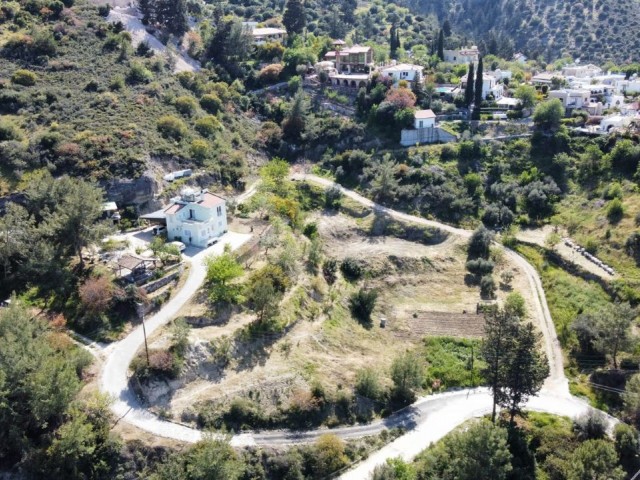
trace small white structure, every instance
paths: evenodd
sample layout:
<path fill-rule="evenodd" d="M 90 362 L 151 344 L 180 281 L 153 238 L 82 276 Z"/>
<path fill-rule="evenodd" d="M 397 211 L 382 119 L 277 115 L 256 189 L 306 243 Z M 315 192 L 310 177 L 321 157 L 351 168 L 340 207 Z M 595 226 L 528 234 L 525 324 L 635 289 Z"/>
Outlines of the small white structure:
<path fill-rule="evenodd" d="M 220 236 L 227 231 L 227 222 L 226 203 L 225 199 L 206 190 L 197 191 L 192 188 L 184 188 L 179 197 L 172 199 L 172 204 L 164 210 L 167 229 L 167 240 L 172 241 L 180 241 L 186 244 L 204 248 L 209 240 Z"/>
<path fill-rule="evenodd" d="M 477 46 L 474 45 L 469 48 L 464 48 L 453 50 L 444 50 L 444 61 L 449 63 L 460 64 L 468 64 L 473 61 L 474 65 L 478 62 L 480 53 Z"/>
<path fill-rule="evenodd" d="M 516 53 L 513 60 L 521 64 L 525 64 L 527 60 L 527 58 L 524 54 L 520 53 Z"/>
<path fill-rule="evenodd" d="M 600 130 L 604 132 L 609 132 L 614 129 L 619 128 L 625 128 L 629 127 L 633 123 L 638 124 L 638 118 L 634 116 L 613 115 L 613 116 L 603 118 L 600 124 Z"/>
<path fill-rule="evenodd" d="M 283 43 L 286 38 L 286 30 L 278 28 L 272 28 L 253 28 L 252 31 L 253 40 L 255 45 L 261 45 L 270 42 Z"/>
<path fill-rule="evenodd" d="M 414 117 L 414 128 L 416 129 L 431 128 L 435 127 L 435 123 L 436 115 L 432 110 L 428 109 L 429 110 L 420 110 L 415 112 Z"/>
<path fill-rule="evenodd" d="M 382 76 L 392 78 L 394 83 L 398 83 L 401 79 L 413 84 L 418 79 L 422 82 L 422 74 L 424 67 L 417 65 L 402 63 L 401 64 L 393 65 L 387 67 L 383 67 L 380 71 Z"/>
<path fill-rule="evenodd" d="M 496 101 L 497 106 L 500 108 L 508 110 L 512 110 L 517 108 L 520 104 L 521 103 L 519 99 L 515 98 L 507 97 L 503 97 Z"/>

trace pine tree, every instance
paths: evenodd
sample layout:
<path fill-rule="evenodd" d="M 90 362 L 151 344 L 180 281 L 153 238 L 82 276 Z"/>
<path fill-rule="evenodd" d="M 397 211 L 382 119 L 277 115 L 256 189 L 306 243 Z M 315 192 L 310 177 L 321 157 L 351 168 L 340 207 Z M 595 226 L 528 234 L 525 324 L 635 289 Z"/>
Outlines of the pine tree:
<path fill-rule="evenodd" d="M 466 86 L 465 91 L 465 106 L 468 108 L 473 101 L 474 97 L 474 65 L 471 61 L 468 68 L 468 73 Z"/>
<path fill-rule="evenodd" d="M 480 112 L 481 104 L 483 100 L 483 61 L 482 57 L 479 57 L 478 66 L 477 66 L 475 82 L 474 103 L 474 108 L 473 115 L 474 119 L 480 119 Z"/>
<path fill-rule="evenodd" d="M 439 33 L 438 41 L 437 46 L 437 54 L 441 61 L 444 61 L 444 31 L 441 29 Z"/>
<path fill-rule="evenodd" d="M 142 23 L 147 26 L 150 22 L 152 17 L 152 9 L 151 0 L 138 0 L 138 6 L 139 10 L 142 15 Z"/>
<path fill-rule="evenodd" d="M 425 93 L 422 78 L 421 72 L 418 70 L 415 75 L 414 80 L 411 86 L 412 87 L 412 91 L 416 97 L 416 104 L 421 107 L 424 107 L 425 101 Z"/>
<path fill-rule="evenodd" d="M 302 34 L 306 25 L 306 21 L 304 5 L 302 0 L 287 0 L 283 17 L 283 24 L 286 30 L 289 35 L 298 34 Z"/>

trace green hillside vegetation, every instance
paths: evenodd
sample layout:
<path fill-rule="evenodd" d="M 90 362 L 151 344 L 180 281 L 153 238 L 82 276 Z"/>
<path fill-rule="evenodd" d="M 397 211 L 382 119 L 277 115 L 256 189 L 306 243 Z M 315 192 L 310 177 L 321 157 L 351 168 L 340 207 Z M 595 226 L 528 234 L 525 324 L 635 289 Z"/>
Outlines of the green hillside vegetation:
<path fill-rule="evenodd" d="M 502 0 L 498 1 L 440 0 L 431 1 L 417 0 L 403 0 L 402 4 L 417 12 L 436 15 L 442 21 L 449 20 L 457 32 L 464 33 L 486 47 L 486 53 L 496 53 L 501 47 L 523 52 L 532 59 L 541 56 L 546 62 L 565 56 L 580 58 L 584 61 L 601 62 L 611 60 L 619 64 L 635 60 L 634 55 L 640 45 L 638 39 L 628 34 L 640 26 L 640 8 L 636 0 L 621 0 L 615 3 L 588 0 L 581 2 L 566 0 Z"/>
<path fill-rule="evenodd" d="M 153 55 L 143 48 L 133 50 L 129 35 L 118 27 L 106 24 L 94 7 L 80 1 L 71 9 L 65 9 L 55 16 L 33 6 L 36 2 L 12 2 L 2 6 L 0 21 L 0 110 L 3 115 L 0 125 L 3 188 L 6 193 L 26 171 L 45 168 L 57 175 L 67 173 L 100 180 L 116 177 L 135 178 L 147 169 L 150 157 L 161 165 L 172 158 L 187 166 L 204 167 L 218 180 L 235 184 L 246 172 L 245 154 L 253 150 L 249 124 L 237 113 L 247 106 L 247 99 L 241 95 L 241 86 L 220 83 L 214 74 L 197 76 L 187 73 L 172 76 L 170 63 L 165 56 Z"/>

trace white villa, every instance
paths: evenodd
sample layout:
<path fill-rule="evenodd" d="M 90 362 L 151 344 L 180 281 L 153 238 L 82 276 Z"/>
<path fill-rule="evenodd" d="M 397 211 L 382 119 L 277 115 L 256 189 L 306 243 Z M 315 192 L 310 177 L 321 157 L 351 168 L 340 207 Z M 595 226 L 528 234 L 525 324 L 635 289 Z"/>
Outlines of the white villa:
<path fill-rule="evenodd" d="M 473 61 L 475 65 L 478 62 L 480 53 L 477 46 L 474 45 L 469 48 L 465 48 L 453 50 L 444 50 L 444 61 L 449 63 L 460 64 L 468 64 Z"/>
<path fill-rule="evenodd" d="M 380 69 L 382 76 L 392 78 L 395 84 L 401 80 L 404 80 L 410 83 L 414 83 L 417 79 L 422 81 L 422 74 L 424 67 L 412 64 L 400 63 L 402 64 L 391 65 Z"/>
<path fill-rule="evenodd" d="M 549 98 L 556 98 L 560 100 L 565 109 L 581 109 L 585 108 L 590 104 L 591 92 L 585 89 L 562 89 L 549 92 Z"/>
<path fill-rule="evenodd" d="M 198 191 L 187 186 L 182 191 L 180 196 L 172 199 L 169 206 L 157 211 L 141 216 L 141 218 L 149 220 L 159 224 L 165 224 L 167 229 L 167 240 L 172 241 L 181 241 L 186 244 L 202 248 L 206 247 L 209 240 L 216 238 L 227 232 L 227 222 L 226 203 L 225 199 L 206 190 Z"/>
<path fill-rule="evenodd" d="M 485 99 L 491 94 L 496 101 L 502 98 L 504 94 L 504 87 L 498 80 L 495 76 L 488 74 L 483 74 L 482 98 Z M 461 81 L 461 91 L 464 91 L 467 82 L 467 78 L 465 76 Z"/>
<path fill-rule="evenodd" d="M 578 78 L 593 77 L 602 74 L 602 69 L 596 65 L 590 64 L 585 65 L 575 64 L 571 64 L 573 65 L 568 65 L 562 68 L 562 72 L 563 76 L 568 77 L 574 77 Z"/>

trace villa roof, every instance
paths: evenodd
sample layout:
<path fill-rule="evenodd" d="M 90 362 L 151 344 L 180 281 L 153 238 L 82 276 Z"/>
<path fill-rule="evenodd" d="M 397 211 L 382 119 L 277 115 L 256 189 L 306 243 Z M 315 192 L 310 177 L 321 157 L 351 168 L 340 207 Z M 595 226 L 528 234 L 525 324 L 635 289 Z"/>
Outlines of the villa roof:
<path fill-rule="evenodd" d="M 402 64 L 393 65 L 386 67 L 381 70 L 384 72 L 392 72 L 413 71 L 420 71 L 424 70 L 424 67 L 417 65 L 404 63 L 400 63 Z"/>
<path fill-rule="evenodd" d="M 278 28 L 271 28 L 267 27 L 265 28 L 254 28 L 252 31 L 252 35 L 255 36 L 273 35 L 284 34 L 286 33 L 286 30 Z"/>
<path fill-rule="evenodd" d="M 418 119 L 425 119 L 436 118 L 436 117 L 435 113 L 430 109 L 426 109 L 428 110 L 420 110 L 415 112 L 415 118 Z"/>

